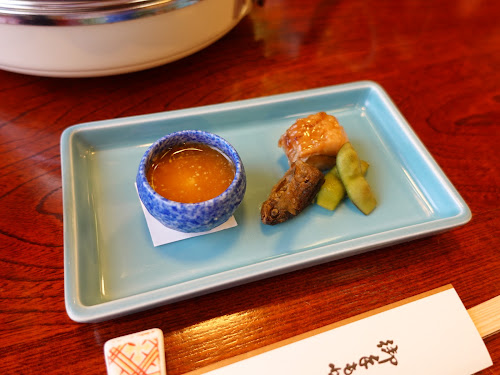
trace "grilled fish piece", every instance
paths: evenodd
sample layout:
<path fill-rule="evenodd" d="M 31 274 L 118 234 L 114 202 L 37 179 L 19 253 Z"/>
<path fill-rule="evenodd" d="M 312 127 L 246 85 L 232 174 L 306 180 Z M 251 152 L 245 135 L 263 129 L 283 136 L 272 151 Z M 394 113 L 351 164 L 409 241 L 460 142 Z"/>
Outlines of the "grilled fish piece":
<path fill-rule="evenodd" d="M 291 165 L 298 160 L 306 162 L 322 170 L 330 169 L 335 165 L 336 155 L 344 143 L 348 142 L 348 138 L 344 129 L 339 123 L 335 117 L 324 112 L 319 112 L 299 119 L 279 138 L 278 147 L 283 148 Z"/>
<path fill-rule="evenodd" d="M 289 169 L 273 188 L 267 200 L 262 204 L 261 211 L 261 219 L 264 224 L 274 225 L 285 221 L 297 215 L 312 202 L 324 181 L 324 175 L 319 169 L 298 159 Z"/>

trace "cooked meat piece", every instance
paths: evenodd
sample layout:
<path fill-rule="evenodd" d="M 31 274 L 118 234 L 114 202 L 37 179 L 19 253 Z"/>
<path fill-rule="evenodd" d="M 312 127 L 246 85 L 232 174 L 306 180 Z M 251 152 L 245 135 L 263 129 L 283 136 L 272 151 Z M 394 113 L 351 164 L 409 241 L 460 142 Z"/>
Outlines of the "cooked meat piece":
<path fill-rule="evenodd" d="M 335 164 L 336 156 L 341 146 L 349 140 L 343 128 L 338 122 L 336 118 L 323 112 L 319 112 L 311 115 L 305 118 L 298 119 L 279 139 L 278 146 L 283 148 L 291 165 L 298 160 L 304 161 L 322 170 L 332 168 Z"/>
<path fill-rule="evenodd" d="M 324 175 L 320 170 L 312 166 L 299 160 L 290 167 L 290 168 L 273 188 L 268 199 L 263 204 L 261 208 L 261 219 L 264 224 L 274 225 L 285 221 L 297 215 L 312 202 L 324 181 Z"/>

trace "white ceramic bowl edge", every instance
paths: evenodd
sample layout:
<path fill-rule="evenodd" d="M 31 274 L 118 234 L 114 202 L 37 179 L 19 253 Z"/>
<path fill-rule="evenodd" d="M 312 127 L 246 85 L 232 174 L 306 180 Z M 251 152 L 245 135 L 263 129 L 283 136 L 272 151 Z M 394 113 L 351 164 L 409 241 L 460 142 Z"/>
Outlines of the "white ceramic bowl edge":
<path fill-rule="evenodd" d="M 70 26 L 45 26 L 0 24 L 0 68 L 6 70 L 20 73 L 56 77 L 90 77 L 126 73 L 150 68 L 174 61 L 198 51 L 213 43 L 232 29 L 251 9 L 251 0 L 204 0 L 195 4 L 166 13 L 120 22 L 105 24 Z"/>

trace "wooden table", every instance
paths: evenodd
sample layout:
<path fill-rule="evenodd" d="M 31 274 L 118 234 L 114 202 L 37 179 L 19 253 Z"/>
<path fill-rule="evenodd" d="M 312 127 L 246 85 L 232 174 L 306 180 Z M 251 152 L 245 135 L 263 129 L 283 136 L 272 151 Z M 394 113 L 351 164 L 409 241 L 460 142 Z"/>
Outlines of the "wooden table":
<path fill-rule="evenodd" d="M 328 1 L 268 0 L 263 7 L 257 8 L 220 41 L 189 57 L 151 70 L 119 76 L 83 79 L 42 78 L 0 71 L 0 345 L 2 374 L 105 374 L 103 345 L 110 338 L 155 327 L 164 331 L 168 374 L 178 375 L 414 295 L 451 283 L 468 309 L 500 294 L 500 176 L 497 169 L 500 164 L 500 3 L 496 1 Z M 66 314 L 64 302 L 63 231 L 60 153 L 60 135 L 65 128 L 78 123 L 207 105 L 344 83 L 371 79 L 383 86 L 469 206 L 473 216 L 468 224 L 447 232 L 258 281 L 105 322 L 84 324 L 73 322 Z M 495 364 L 481 374 L 500 374 L 500 334 L 484 340 Z"/>

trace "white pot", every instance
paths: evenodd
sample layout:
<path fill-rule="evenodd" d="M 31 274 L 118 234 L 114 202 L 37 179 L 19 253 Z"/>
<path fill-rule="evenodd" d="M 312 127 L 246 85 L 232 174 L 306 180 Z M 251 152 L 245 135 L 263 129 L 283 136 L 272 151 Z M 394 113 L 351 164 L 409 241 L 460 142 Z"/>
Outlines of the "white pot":
<path fill-rule="evenodd" d="M 27 74 L 56 77 L 84 77 L 110 75 L 136 71 L 161 65 L 181 58 L 200 50 L 217 40 L 233 28 L 251 10 L 252 0 L 128 0 L 74 1 L 61 0 L 51 1 L 0 0 L 0 69 Z"/>

